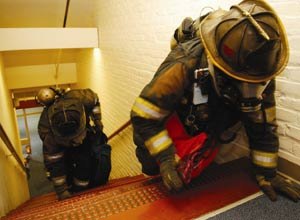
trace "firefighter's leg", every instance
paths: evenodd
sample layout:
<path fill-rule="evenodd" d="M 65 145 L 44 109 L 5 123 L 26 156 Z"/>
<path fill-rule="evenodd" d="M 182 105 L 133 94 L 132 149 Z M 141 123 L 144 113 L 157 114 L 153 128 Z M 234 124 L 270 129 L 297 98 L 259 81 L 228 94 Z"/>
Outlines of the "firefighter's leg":
<path fill-rule="evenodd" d="M 91 159 L 92 167 L 90 179 L 90 187 L 98 186 L 107 183 L 111 170 L 111 146 L 105 142 L 107 142 L 107 140 L 106 136 L 103 132 L 101 136 L 94 137 L 90 139 L 90 145 L 92 146 L 91 151 Z"/>
<path fill-rule="evenodd" d="M 70 197 L 71 195 L 68 190 L 67 177 L 65 167 L 65 154 L 64 150 L 56 145 L 51 138 L 46 138 L 43 144 L 44 163 L 48 173 L 49 173 L 49 177 L 53 184 L 54 188 L 55 191 L 58 197 L 58 199 L 64 199 Z"/>
<path fill-rule="evenodd" d="M 78 192 L 87 189 L 89 185 L 89 179 L 91 171 L 90 150 L 85 148 L 87 147 L 85 145 L 81 145 L 76 148 L 72 149 L 73 167 L 73 178 L 72 191 L 74 192 Z"/>

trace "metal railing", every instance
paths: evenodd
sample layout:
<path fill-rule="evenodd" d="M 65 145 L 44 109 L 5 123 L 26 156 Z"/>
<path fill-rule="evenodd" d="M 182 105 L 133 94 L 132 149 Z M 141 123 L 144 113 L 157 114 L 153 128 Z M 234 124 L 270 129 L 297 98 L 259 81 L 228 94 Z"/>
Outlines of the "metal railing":
<path fill-rule="evenodd" d="M 6 145 L 8 149 L 14 157 L 24 172 L 26 172 L 26 168 L 25 168 L 24 164 L 21 159 L 17 153 L 5 131 L 1 123 L 0 126 L 0 137 L 3 141 L 5 145 Z"/>
<path fill-rule="evenodd" d="M 131 121 L 129 120 L 118 129 L 109 136 L 108 139 L 109 141 L 111 139 L 118 134 L 128 127 L 131 123 Z"/>

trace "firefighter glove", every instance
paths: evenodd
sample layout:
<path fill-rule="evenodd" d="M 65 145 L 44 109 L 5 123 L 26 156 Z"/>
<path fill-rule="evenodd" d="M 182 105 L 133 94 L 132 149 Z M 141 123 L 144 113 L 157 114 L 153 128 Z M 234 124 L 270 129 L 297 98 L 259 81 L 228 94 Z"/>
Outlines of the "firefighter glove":
<path fill-rule="evenodd" d="M 269 197 L 271 201 L 276 201 L 277 199 L 277 194 L 276 192 L 280 193 L 284 195 L 295 202 L 298 202 L 300 199 L 300 184 L 296 183 L 277 174 L 274 178 L 270 179 L 266 179 L 265 177 L 261 175 L 257 175 L 256 178 L 258 182 L 259 185 L 264 193 Z"/>
<path fill-rule="evenodd" d="M 164 185 L 165 185 L 170 192 L 172 190 L 179 191 L 182 189 L 183 185 L 183 183 L 178 173 L 176 168 L 176 164 L 174 159 L 169 159 L 162 162 L 161 161 L 160 167 L 160 171 Z"/>

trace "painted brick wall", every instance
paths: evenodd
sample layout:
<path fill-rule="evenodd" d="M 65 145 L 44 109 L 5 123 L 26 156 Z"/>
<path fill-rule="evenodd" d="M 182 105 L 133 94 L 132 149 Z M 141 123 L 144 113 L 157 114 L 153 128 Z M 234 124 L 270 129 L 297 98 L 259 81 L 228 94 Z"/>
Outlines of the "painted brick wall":
<path fill-rule="evenodd" d="M 139 0 L 122 1 L 118 0 L 95 0 L 95 22 L 99 29 L 99 36 L 100 50 L 83 50 L 78 59 L 79 87 L 90 87 L 98 93 L 101 99 L 104 125 L 106 133 L 111 134 L 129 119 L 130 108 L 143 87 L 149 82 L 158 67 L 169 52 L 169 41 L 174 30 L 181 22 L 183 18 L 189 16 L 196 19 L 200 14 L 202 8 L 208 6 L 217 9 L 219 6 L 224 9 L 228 9 L 230 5 L 240 2 L 232 0 L 225 1 L 183 0 L 151 0 L 147 1 Z M 300 46 L 299 40 L 300 36 L 299 24 L 300 14 L 300 0 L 269 0 L 270 4 L 277 10 L 286 28 L 290 44 L 290 61 L 286 70 L 278 79 L 276 96 L 278 104 L 277 111 L 281 147 L 280 156 L 300 165 L 300 94 L 298 90 L 300 86 L 300 76 L 296 75 L 299 70 Z M 247 142 L 244 134 L 240 133 L 237 141 L 226 150 L 238 149 L 236 146 L 245 146 Z M 129 146 L 133 146 L 131 139 L 127 138 Z M 202 15 L 210 9 L 207 8 L 202 11 Z M 230 155 L 225 149 L 224 156 Z M 240 155 L 240 149 L 236 155 Z"/>
<path fill-rule="evenodd" d="M 300 164 L 300 95 L 299 91 L 300 85 L 300 78 L 298 74 L 300 70 L 300 42 L 299 44 L 300 36 L 299 24 L 300 18 L 300 0 L 278 1 L 275 0 L 270 2 L 278 12 L 286 28 L 290 46 L 290 58 L 289 63 L 285 71 L 277 79 L 277 89 L 276 93 L 277 109 L 277 116 L 279 128 L 278 131 L 280 135 L 280 156 L 281 156 L 295 163 Z"/>

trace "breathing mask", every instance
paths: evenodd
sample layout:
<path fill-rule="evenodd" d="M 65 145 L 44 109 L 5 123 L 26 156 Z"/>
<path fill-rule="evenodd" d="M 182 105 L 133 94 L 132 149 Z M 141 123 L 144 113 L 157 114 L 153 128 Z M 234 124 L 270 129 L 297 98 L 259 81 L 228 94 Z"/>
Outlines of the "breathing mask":
<path fill-rule="evenodd" d="M 208 58 L 208 67 L 212 80 L 214 88 L 219 97 L 224 101 L 224 103 L 238 108 L 241 112 L 251 112 L 258 111 L 261 107 L 262 98 L 262 94 L 265 88 L 266 88 L 270 81 L 254 83 L 247 82 L 234 79 L 223 73 L 222 71 L 212 65 Z"/>

